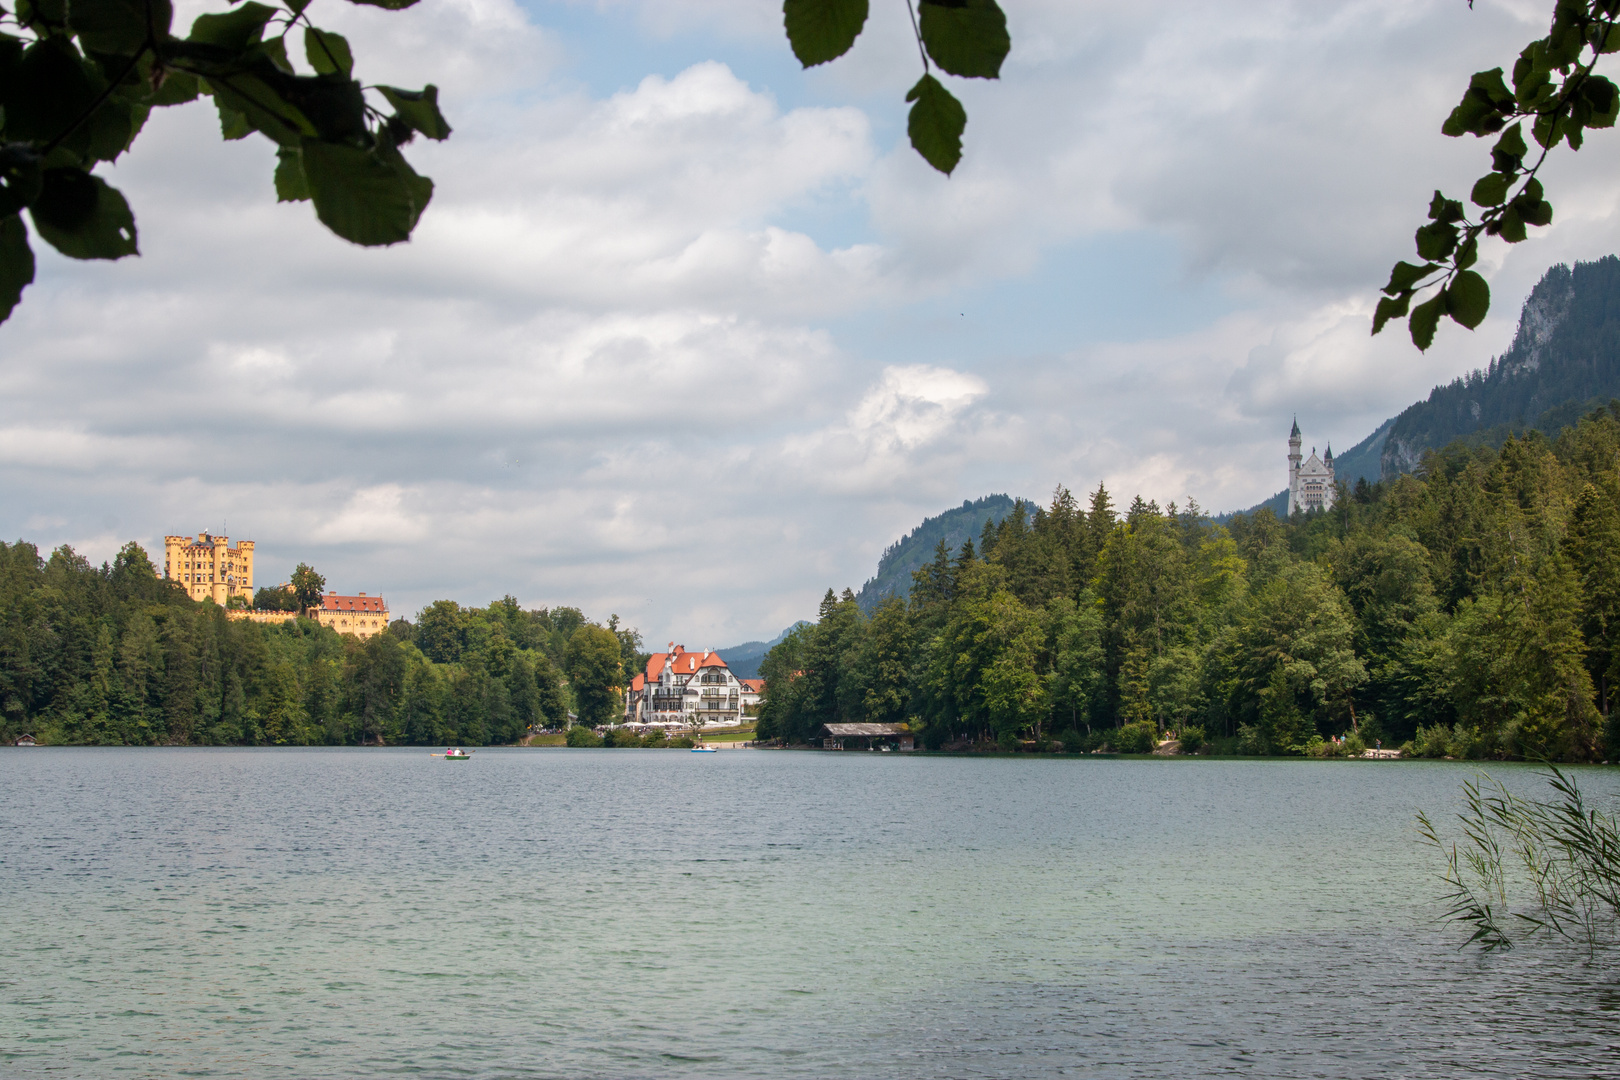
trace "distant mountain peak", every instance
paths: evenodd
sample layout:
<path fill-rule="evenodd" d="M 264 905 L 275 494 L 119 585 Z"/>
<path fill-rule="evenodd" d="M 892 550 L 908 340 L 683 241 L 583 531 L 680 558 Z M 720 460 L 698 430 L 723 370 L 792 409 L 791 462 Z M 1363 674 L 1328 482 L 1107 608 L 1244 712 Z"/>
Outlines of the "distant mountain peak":
<path fill-rule="evenodd" d="M 1620 395 L 1620 259 L 1611 254 L 1595 261 L 1550 267 L 1523 304 L 1516 334 L 1508 350 L 1484 366 L 1432 390 L 1427 400 L 1416 403 L 1398 415 L 1382 450 L 1380 475 L 1386 479 L 1417 469 L 1424 453 L 1464 437 L 1498 445 L 1510 432 L 1536 428 L 1552 435 L 1590 409 Z"/>

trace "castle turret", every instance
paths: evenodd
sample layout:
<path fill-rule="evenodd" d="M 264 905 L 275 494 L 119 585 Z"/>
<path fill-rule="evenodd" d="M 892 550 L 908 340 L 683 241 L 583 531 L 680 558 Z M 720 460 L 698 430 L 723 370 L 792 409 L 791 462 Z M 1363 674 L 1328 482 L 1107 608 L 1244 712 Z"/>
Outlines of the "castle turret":
<path fill-rule="evenodd" d="M 1290 517 L 1299 506 L 1299 472 L 1302 459 L 1301 450 L 1301 434 L 1296 417 L 1293 422 L 1288 442 L 1289 448 L 1289 495 L 1287 511 Z"/>

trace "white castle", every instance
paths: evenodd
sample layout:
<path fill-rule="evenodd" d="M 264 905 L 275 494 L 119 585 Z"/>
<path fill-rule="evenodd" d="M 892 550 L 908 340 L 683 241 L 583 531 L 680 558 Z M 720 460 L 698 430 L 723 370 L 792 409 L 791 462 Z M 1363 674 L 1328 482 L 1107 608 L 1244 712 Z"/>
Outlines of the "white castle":
<path fill-rule="evenodd" d="M 1301 461 L 1301 434 L 1295 418 L 1289 438 L 1289 487 L 1288 512 L 1290 516 L 1298 510 L 1321 510 L 1333 507 L 1335 492 L 1335 475 L 1332 451 L 1330 443 L 1322 458 L 1318 458 L 1314 447 L 1308 460 Z"/>

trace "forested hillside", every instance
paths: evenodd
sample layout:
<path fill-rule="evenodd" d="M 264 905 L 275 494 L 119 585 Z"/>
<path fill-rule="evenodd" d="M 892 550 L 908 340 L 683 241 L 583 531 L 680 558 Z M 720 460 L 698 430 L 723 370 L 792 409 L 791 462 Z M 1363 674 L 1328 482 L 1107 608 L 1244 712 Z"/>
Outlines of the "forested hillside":
<path fill-rule="evenodd" d="M 794 632 L 768 655 L 762 669 L 771 690 L 761 716 L 761 736 L 808 741 L 825 721 L 908 721 L 929 746 L 996 742 L 1005 747 L 1146 749 L 1161 732 L 1178 734 L 1184 746 L 1252 753 L 1341 753 L 1381 740 L 1419 754 L 1593 760 L 1620 753 L 1620 729 L 1608 719 L 1620 662 L 1620 405 L 1611 405 L 1550 440 L 1536 431 L 1493 448 L 1461 445 L 1425 455 L 1420 474 L 1344 489 L 1335 509 L 1280 521 L 1267 509 L 1219 527 L 1197 510 L 1135 499 L 1121 515 L 1101 486 L 1084 509 L 1062 488 L 1028 526 L 1020 508 L 955 551 L 937 544 L 932 561 L 916 573 L 909 601 L 885 600 L 868 617 L 850 592 L 826 593 L 817 624 Z"/>
<path fill-rule="evenodd" d="M 306 619 L 270 625 L 230 620 L 214 603 L 190 601 L 174 584 L 160 579 L 140 545 L 127 544 L 110 566 L 95 567 L 64 546 L 43 560 L 33 544 L 0 544 L 0 738 L 9 743 L 25 732 L 52 743 L 131 744 L 238 744 L 491 743 L 516 741 L 528 728 L 563 723 L 568 708 L 610 716 L 618 704 L 610 689 L 623 685 L 623 664 L 637 662 L 640 638 L 632 631 L 596 626 L 571 608 L 524 610 L 510 597 L 478 609 L 440 600 L 423 610 L 415 626 L 403 619 L 363 643 Z"/>
<path fill-rule="evenodd" d="M 993 494 L 974 500 L 923 521 L 918 527 L 886 549 L 880 559 L 876 575 L 863 585 L 856 597 L 864 612 L 871 613 L 881 601 L 890 597 L 906 598 L 911 588 L 914 572 L 928 563 L 937 544 L 943 542 L 954 550 L 964 541 L 978 535 L 987 518 L 997 524 L 1014 508 L 1015 500 L 1004 494 Z"/>
<path fill-rule="evenodd" d="M 1620 258 L 1610 255 L 1594 262 L 1552 266 L 1533 290 L 1522 309 L 1517 333 L 1509 350 L 1486 366 L 1431 392 L 1428 400 L 1414 404 L 1397 417 L 1382 451 L 1381 467 L 1384 478 L 1415 469 L 1424 451 L 1465 437 L 1496 446 L 1510 433 L 1535 428 L 1552 435 L 1590 409 L 1620 395 Z"/>

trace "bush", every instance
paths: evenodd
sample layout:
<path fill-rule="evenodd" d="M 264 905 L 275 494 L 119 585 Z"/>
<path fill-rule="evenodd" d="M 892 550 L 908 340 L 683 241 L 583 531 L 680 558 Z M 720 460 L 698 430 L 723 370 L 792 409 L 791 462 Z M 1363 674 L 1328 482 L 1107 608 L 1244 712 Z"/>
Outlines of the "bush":
<path fill-rule="evenodd" d="M 1208 741 L 1206 729 L 1200 725 L 1185 725 L 1180 733 L 1181 749 L 1182 754 L 1197 754 Z"/>
<path fill-rule="evenodd" d="M 1156 725 L 1149 721 L 1137 721 L 1123 726 L 1116 731 L 1112 742 L 1117 752 L 1127 754 L 1150 754 L 1157 743 L 1158 730 Z"/>
<path fill-rule="evenodd" d="M 1016 734 L 1011 731 L 1002 731 L 998 737 L 996 743 L 998 750 L 1005 753 L 1015 752 L 1020 749 L 1020 742 Z"/>
<path fill-rule="evenodd" d="M 668 745 L 672 748 L 679 748 L 688 749 L 696 745 L 694 740 L 688 736 L 681 736 L 668 741 Z"/>
<path fill-rule="evenodd" d="M 1059 738 L 1065 753 L 1082 753 L 1089 749 L 1085 744 L 1086 736 L 1074 728 L 1069 728 L 1060 733 Z"/>
<path fill-rule="evenodd" d="M 1270 745 L 1259 725 L 1239 724 L 1237 735 L 1237 752 L 1246 755 L 1264 755 L 1270 752 Z"/>
<path fill-rule="evenodd" d="M 670 744 L 667 732 L 660 730 L 648 731 L 640 738 L 639 745 L 644 748 L 668 748 Z"/>
<path fill-rule="evenodd" d="M 1494 740 L 1483 734 L 1477 726 L 1466 727 L 1458 723 L 1449 729 L 1440 724 L 1425 727 L 1420 725 L 1413 739 L 1402 748 L 1404 755 L 1429 758 L 1480 759 L 1491 755 L 1496 748 Z"/>
<path fill-rule="evenodd" d="M 576 725 L 568 729 L 566 740 L 566 745 L 575 748 L 595 748 L 604 746 L 604 739 L 589 727 L 584 725 Z"/>

